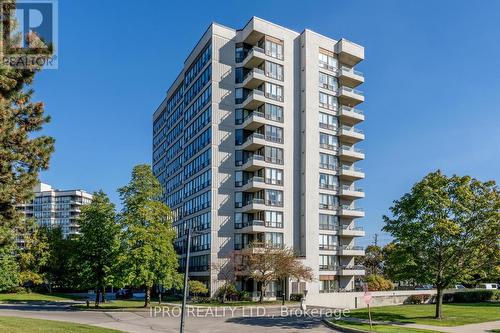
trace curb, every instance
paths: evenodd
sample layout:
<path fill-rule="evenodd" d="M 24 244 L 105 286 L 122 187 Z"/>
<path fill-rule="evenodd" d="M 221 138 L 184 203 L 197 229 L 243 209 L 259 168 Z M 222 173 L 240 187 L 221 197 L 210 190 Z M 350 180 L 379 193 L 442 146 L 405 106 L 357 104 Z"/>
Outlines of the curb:
<path fill-rule="evenodd" d="M 325 318 L 323 318 L 322 321 L 325 325 L 332 329 L 334 329 L 341 332 L 352 333 L 372 333 L 368 331 L 351 328 L 349 328 L 332 323 L 332 322 Z"/>

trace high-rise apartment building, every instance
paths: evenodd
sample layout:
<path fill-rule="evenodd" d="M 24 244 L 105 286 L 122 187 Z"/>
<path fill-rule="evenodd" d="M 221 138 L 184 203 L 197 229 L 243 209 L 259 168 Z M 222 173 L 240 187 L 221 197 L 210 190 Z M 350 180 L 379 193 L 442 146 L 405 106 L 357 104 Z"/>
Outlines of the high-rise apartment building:
<path fill-rule="evenodd" d="M 165 189 L 164 201 L 172 208 L 177 236 L 176 247 L 181 257 L 185 256 L 185 231 L 188 227 L 197 232 L 192 238 L 190 265 L 190 276 L 206 282 L 213 294 L 221 284 L 216 267 L 221 265 L 236 251 L 243 251 L 250 243 L 292 247 L 304 262 L 313 269 L 315 281 L 304 283 L 288 281 L 286 293 L 306 291 L 310 294 L 354 289 L 354 277 L 364 275 L 364 269 L 354 264 L 355 257 L 364 255 L 363 249 L 355 245 L 354 239 L 365 234 L 355 223 L 356 219 L 364 217 L 364 211 L 355 205 L 355 200 L 364 197 L 364 192 L 355 185 L 356 181 L 364 178 L 364 174 L 355 164 L 364 158 L 364 153 L 356 146 L 365 136 L 358 126 L 365 116 L 356 106 L 364 101 L 364 95 L 354 88 L 364 82 L 363 74 L 353 68 L 364 58 L 364 48 L 345 39 L 335 40 L 308 30 L 299 33 L 254 17 L 242 29 L 236 30 L 214 23 L 209 27 L 185 61 L 184 66 L 153 116 L 153 170 Z M 257 284 L 247 278 L 240 278 L 237 287 L 252 292 L 257 291 Z M 283 292 L 277 283 L 268 288 L 269 297 Z"/>
<path fill-rule="evenodd" d="M 40 183 L 34 187 L 35 197 L 31 202 L 17 206 L 19 210 L 24 212 L 26 217 L 35 219 L 36 223 L 41 226 L 56 227 L 60 227 L 65 238 L 71 235 L 75 235 L 79 233 L 79 226 L 77 222 L 81 206 L 90 203 L 92 199 L 92 195 L 82 190 L 62 190 L 54 189 L 48 184 Z"/>

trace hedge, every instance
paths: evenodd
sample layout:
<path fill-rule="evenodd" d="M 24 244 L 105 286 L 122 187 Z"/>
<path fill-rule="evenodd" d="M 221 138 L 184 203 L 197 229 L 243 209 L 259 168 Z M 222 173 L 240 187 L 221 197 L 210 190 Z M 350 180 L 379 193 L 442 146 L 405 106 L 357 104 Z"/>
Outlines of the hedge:
<path fill-rule="evenodd" d="M 460 303 L 469 303 L 491 301 L 500 301 L 500 290 L 474 290 L 472 291 L 468 291 L 449 293 L 443 295 L 443 301 L 447 302 Z"/>

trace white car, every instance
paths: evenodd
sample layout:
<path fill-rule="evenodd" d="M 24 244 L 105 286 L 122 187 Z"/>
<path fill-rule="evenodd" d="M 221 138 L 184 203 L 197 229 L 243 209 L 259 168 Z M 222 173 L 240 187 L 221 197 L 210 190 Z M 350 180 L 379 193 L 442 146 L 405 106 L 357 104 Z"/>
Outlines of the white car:
<path fill-rule="evenodd" d="M 493 290 L 498 289 L 498 284 L 494 283 L 482 283 L 477 286 L 478 289 L 482 289 Z"/>

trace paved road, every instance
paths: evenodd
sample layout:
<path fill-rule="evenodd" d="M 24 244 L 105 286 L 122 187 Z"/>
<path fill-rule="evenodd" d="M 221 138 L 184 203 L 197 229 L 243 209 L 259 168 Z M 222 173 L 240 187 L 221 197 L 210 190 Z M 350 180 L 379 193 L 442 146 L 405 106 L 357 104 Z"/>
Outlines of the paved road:
<path fill-rule="evenodd" d="M 153 332 L 178 332 L 180 320 L 178 310 L 165 309 L 163 315 L 159 308 L 155 317 L 152 311 L 117 312 L 87 311 L 78 311 L 70 309 L 68 304 L 54 303 L 55 304 L 42 305 L 0 304 L 0 316 L 13 316 L 52 320 L 66 321 L 116 329 L 128 332 L 146 333 Z M 290 333 L 294 332 L 315 333 L 330 333 L 335 332 L 323 325 L 320 318 L 311 316 L 305 317 L 290 316 L 286 317 L 280 316 L 280 309 L 272 308 L 246 309 L 244 313 L 240 310 L 232 311 L 228 309 L 224 312 L 222 308 L 216 309 L 212 310 L 191 310 L 190 315 L 187 319 L 185 329 L 186 333 L 216 333 L 220 332 L 243 333 L 253 333 L 260 330 L 265 330 L 265 333 Z"/>

